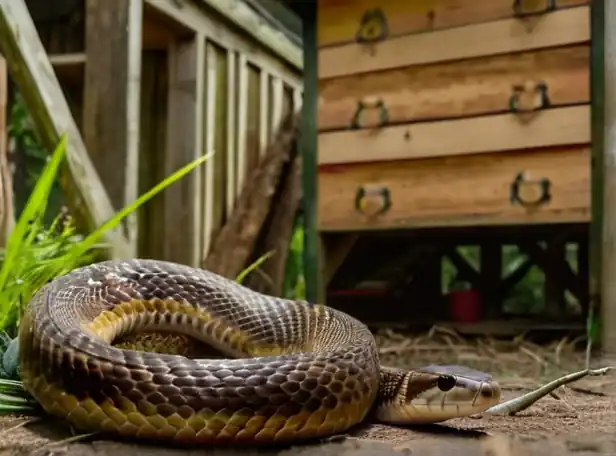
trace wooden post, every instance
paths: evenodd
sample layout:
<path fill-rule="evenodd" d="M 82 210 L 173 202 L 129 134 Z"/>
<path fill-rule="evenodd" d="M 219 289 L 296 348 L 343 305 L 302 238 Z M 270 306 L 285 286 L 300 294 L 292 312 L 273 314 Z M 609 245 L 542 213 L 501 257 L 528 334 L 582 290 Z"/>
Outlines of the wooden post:
<path fill-rule="evenodd" d="M 602 349 L 606 355 L 616 356 L 616 205 L 616 5 L 613 1 L 604 0 L 604 65 L 605 75 L 603 100 L 605 100 L 603 108 L 603 158 L 602 162 L 603 198 L 602 210 L 603 218 L 600 249 L 602 258 L 600 280 L 601 290 Z M 593 90 L 601 90 L 601 88 L 593 86 Z"/>
<path fill-rule="evenodd" d="M 317 217 L 317 127 L 316 121 L 317 113 L 318 83 L 317 11 L 316 2 L 306 2 L 297 6 L 302 8 L 304 56 L 304 96 L 302 108 L 302 119 L 300 132 L 300 149 L 302 157 L 302 183 L 304 230 L 304 269 L 306 285 L 306 299 L 313 302 L 324 300 L 324 290 L 322 286 L 321 269 L 319 261 L 319 239 Z"/>
<path fill-rule="evenodd" d="M 192 40 L 175 43 L 170 50 L 170 65 L 168 109 L 168 126 L 165 165 L 165 174 L 169 174 L 203 155 L 203 116 L 205 85 L 205 37 L 198 33 Z M 165 218 L 164 222 L 165 244 L 163 248 L 165 260 L 194 265 L 198 265 L 201 260 L 201 244 L 202 196 L 200 192 L 202 181 L 202 172 L 195 172 L 186 176 L 164 192 Z"/>
<path fill-rule="evenodd" d="M 94 164 L 115 209 L 118 210 L 138 197 L 139 116 L 140 106 L 142 0 L 124 0 L 109 2 L 86 0 L 86 59 L 84 89 L 83 128 L 84 140 Z M 136 244 L 137 228 L 136 213 L 126 219 L 126 232 L 133 255 L 136 255 Z"/>

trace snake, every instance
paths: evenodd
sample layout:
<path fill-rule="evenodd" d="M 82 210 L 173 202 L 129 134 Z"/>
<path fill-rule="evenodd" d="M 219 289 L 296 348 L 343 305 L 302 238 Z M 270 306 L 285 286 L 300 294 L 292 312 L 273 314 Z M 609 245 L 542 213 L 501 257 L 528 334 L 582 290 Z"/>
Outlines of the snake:
<path fill-rule="evenodd" d="M 491 377 L 448 372 L 433 368 L 405 369 L 381 366 L 376 339 L 366 324 L 346 313 L 326 305 L 266 295 L 210 271 L 170 262 L 150 259 L 104 260 L 74 269 L 39 288 L 25 308 L 19 325 L 20 373 L 25 390 L 32 395 L 46 413 L 68 422 L 76 431 L 105 433 L 121 437 L 190 444 L 263 444 L 290 443 L 337 436 L 367 420 L 388 424 L 413 424 L 434 423 L 482 412 L 500 401 L 501 389 Z M 222 356 L 199 359 L 176 354 L 121 348 L 114 341 L 132 333 L 158 333 L 181 334 L 215 348 Z"/>

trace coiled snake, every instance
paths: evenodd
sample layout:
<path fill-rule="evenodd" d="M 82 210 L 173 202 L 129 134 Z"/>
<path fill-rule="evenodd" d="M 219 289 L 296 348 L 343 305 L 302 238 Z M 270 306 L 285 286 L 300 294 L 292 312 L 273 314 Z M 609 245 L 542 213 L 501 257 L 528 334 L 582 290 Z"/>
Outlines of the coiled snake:
<path fill-rule="evenodd" d="M 376 420 L 392 423 L 417 423 L 434 422 L 481 412 L 500 400 L 500 388 L 488 378 L 472 378 L 427 370 L 407 371 L 380 366 L 375 339 L 364 324 L 344 313 L 325 306 L 267 296 L 205 270 L 154 260 L 105 261 L 72 271 L 43 287 L 29 303 L 20 326 L 20 369 L 24 386 L 49 414 L 66 419 L 78 430 L 108 432 L 112 434 L 189 443 L 219 443 L 228 442 L 259 443 L 288 442 L 323 437 L 343 432 L 366 418 L 372 409 Z M 183 333 L 218 348 L 228 359 L 191 359 L 184 356 L 118 348 L 111 342 L 125 334 L 145 331 L 166 331 Z"/>

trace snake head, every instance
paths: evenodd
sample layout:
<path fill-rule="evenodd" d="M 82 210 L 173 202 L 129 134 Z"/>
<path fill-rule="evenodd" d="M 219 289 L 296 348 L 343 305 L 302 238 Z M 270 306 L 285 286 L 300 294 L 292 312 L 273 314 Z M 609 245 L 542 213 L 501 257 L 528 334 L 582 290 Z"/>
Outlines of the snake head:
<path fill-rule="evenodd" d="M 468 416 L 480 413 L 495 405 L 500 401 L 501 391 L 500 386 L 486 373 L 461 366 L 428 366 L 415 370 L 405 370 L 381 367 L 381 396 L 378 400 L 376 408 L 377 417 L 380 421 L 392 424 L 427 424 L 440 422 L 454 418 Z"/>

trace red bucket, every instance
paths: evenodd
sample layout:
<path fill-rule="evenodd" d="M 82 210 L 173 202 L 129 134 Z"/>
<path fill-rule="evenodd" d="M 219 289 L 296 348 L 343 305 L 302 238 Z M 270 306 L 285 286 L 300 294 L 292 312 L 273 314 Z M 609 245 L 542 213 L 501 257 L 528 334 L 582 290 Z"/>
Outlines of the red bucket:
<path fill-rule="evenodd" d="M 476 290 L 470 289 L 468 290 L 457 290 L 449 293 L 450 309 L 451 318 L 456 322 L 467 323 L 476 322 L 480 320 L 482 311 L 481 301 L 479 293 Z"/>

